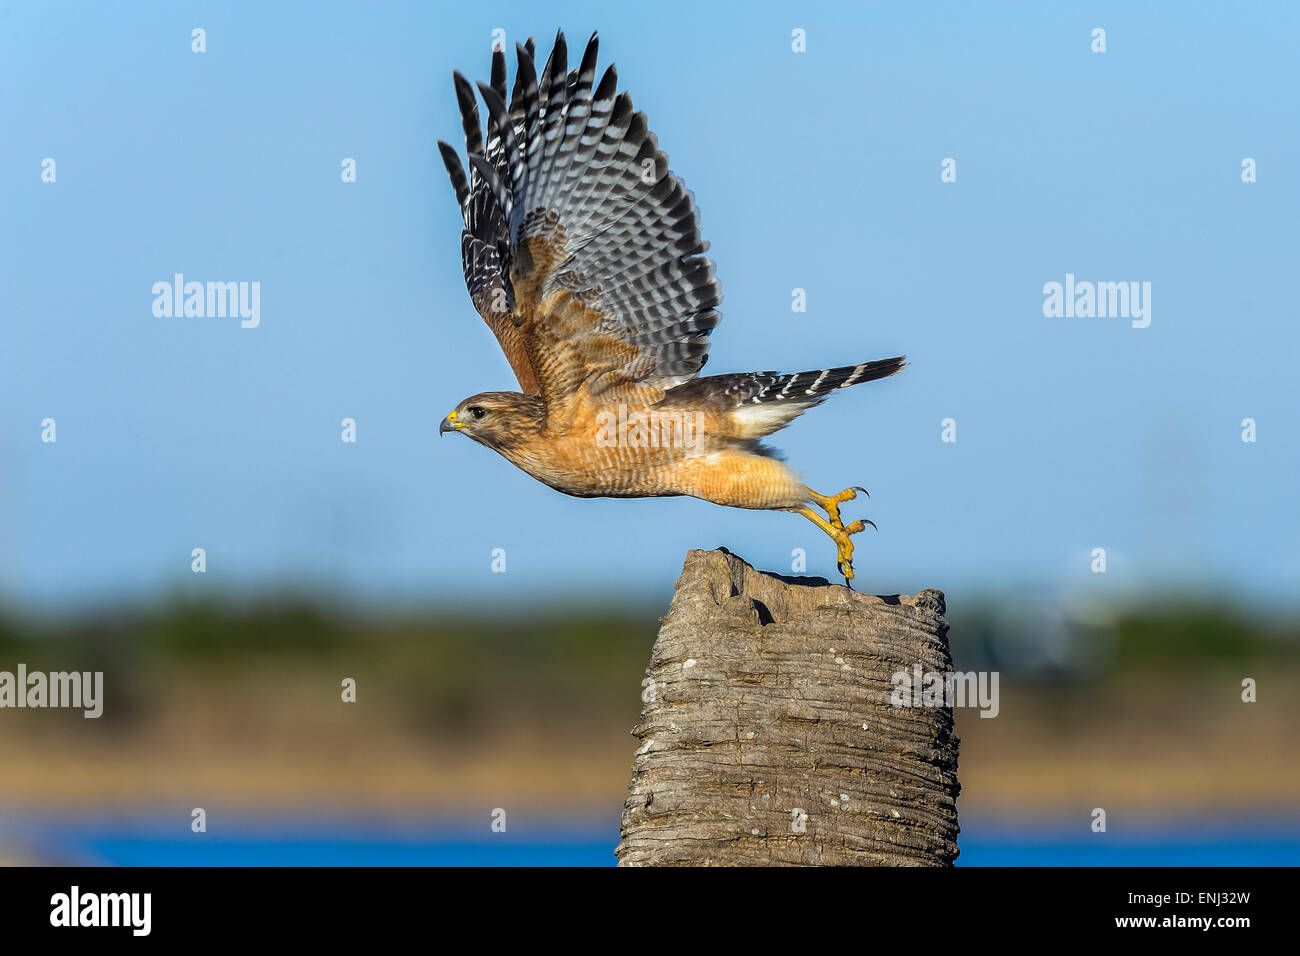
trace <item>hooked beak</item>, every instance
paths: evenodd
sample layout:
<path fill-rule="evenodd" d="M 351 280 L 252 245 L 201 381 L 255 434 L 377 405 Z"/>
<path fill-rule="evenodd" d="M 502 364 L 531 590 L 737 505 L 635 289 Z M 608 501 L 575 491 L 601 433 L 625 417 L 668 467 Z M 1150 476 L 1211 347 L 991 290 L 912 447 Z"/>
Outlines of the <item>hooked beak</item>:
<path fill-rule="evenodd" d="M 450 431 L 454 431 L 461 426 L 456 420 L 457 413 L 453 411 L 446 416 L 440 424 L 439 431 L 439 436 Z"/>

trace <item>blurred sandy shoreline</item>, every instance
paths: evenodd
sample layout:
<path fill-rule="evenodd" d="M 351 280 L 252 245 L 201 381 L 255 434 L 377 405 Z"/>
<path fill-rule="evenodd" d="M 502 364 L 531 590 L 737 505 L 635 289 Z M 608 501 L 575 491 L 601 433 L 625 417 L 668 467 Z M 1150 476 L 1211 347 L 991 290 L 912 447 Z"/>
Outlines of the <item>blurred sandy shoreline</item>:
<path fill-rule="evenodd" d="M 626 793 L 636 741 L 630 734 L 638 708 L 573 705 L 576 717 L 552 708 L 531 712 L 526 702 L 452 735 L 441 726 L 413 726 L 390 708 L 341 706 L 320 690 L 327 675 L 228 675 L 173 684 L 164 699 L 117 730 L 46 712 L 9 713 L 0 728 L 0 806 L 18 810 L 106 810 L 163 804 L 271 811 L 311 806 L 402 814 L 484 812 L 484 808 L 517 806 L 564 815 L 617 814 Z M 1095 687 L 1054 688 L 1003 681 L 1001 715 L 982 720 L 976 711 L 959 711 L 961 812 L 1038 815 L 1087 813 L 1095 805 L 1137 813 L 1296 812 L 1300 805 L 1300 770 L 1293 729 L 1300 726 L 1300 702 L 1240 703 L 1231 674 L 1207 671 L 1166 679 L 1149 674 Z M 1274 674 L 1271 688 L 1291 683 Z"/>

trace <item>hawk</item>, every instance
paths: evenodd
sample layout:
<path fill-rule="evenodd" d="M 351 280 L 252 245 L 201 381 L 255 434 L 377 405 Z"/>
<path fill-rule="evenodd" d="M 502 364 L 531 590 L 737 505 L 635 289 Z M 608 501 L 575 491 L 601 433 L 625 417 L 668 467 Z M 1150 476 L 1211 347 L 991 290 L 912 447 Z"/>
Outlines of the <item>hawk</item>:
<path fill-rule="evenodd" d="M 533 40 L 517 47 L 517 70 L 508 103 L 506 57 L 499 47 L 493 50 L 490 83 L 477 85 L 488 115 L 484 129 L 473 87 L 458 71 L 453 75 L 468 154 L 468 174 L 454 147 L 438 141 L 463 216 L 462 265 L 471 300 L 497 339 L 519 383 L 520 391 L 489 391 L 466 398 L 441 422 L 439 432 L 457 431 L 486 446 L 551 488 L 578 497 L 691 496 L 729 507 L 791 511 L 809 519 L 836 542 L 839 571 L 852 580 L 853 536 L 872 521 L 843 522 L 839 507 L 864 489 L 853 487 L 829 496 L 816 493 L 762 441 L 837 390 L 892 375 L 905 365 L 903 356 L 816 371 L 735 373 L 701 377 L 722 296 L 694 201 L 626 91 L 619 93 L 613 64 L 596 80 L 597 36 L 593 34 L 576 69 L 568 68 L 566 41 L 561 31 L 540 74 L 535 68 Z"/>

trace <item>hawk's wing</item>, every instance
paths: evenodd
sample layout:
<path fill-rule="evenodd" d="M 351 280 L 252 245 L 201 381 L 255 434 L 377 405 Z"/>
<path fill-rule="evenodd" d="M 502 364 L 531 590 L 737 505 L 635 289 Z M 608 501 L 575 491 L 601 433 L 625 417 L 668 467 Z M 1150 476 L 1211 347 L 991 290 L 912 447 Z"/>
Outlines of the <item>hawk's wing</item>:
<path fill-rule="evenodd" d="M 593 33 L 578 69 L 568 71 L 565 38 L 561 32 L 539 79 L 534 67 L 532 41 L 518 48 L 518 69 L 509 106 L 505 104 L 505 57 L 494 50 L 491 85 L 478 84 L 489 114 L 485 144 L 473 90 L 459 73 L 455 77 L 470 163 L 468 178 L 453 148 L 439 143 L 466 222 L 462 243 L 464 272 L 474 305 L 493 329 L 525 392 L 540 394 L 550 413 L 561 409 L 585 386 L 591 394 L 654 401 L 663 390 L 695 377 L 707 359 L 708 334 L 719 320 L 720 287 L 699 232 L 698 214 L 691 194 L 668 168 L 668 160 L 627 93 L 617 94 L 617 73 L 611 65 L 594 88 L 597 39 Z"/>

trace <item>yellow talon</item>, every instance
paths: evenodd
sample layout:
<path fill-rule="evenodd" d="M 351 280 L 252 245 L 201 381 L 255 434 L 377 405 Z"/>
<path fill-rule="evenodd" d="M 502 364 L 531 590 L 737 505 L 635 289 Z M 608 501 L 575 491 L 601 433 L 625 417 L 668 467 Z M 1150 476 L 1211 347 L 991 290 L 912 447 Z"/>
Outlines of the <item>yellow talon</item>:
<path fill-rule="evenodd" d="M 857 520 L 847 527 L 840 521 L 837 504 L 855 497 L 854 490 L 850 489 L 832 498 L 811 493 L 813 500 L 827 510 L 830 520 L 822 517 L 806 505 L 792 510 L 812 521 L 837 544 L 837 567 L 849 583 L 854 577 L 852 562 L 854 547 L 851 536 L 864 530 L 869 521 Z"/>
<path fill-rule="evenodd" d="M 830 523 L 834 528 L 844 529 L 839 510 L 840 504 L 855 499 L 859 491 L 866 495 L 865 489 L 858 487 L 848 488 L 833 496 L 824 496 L 805 486 L 811 500 L 824 509 L 828 514 Z"/>

